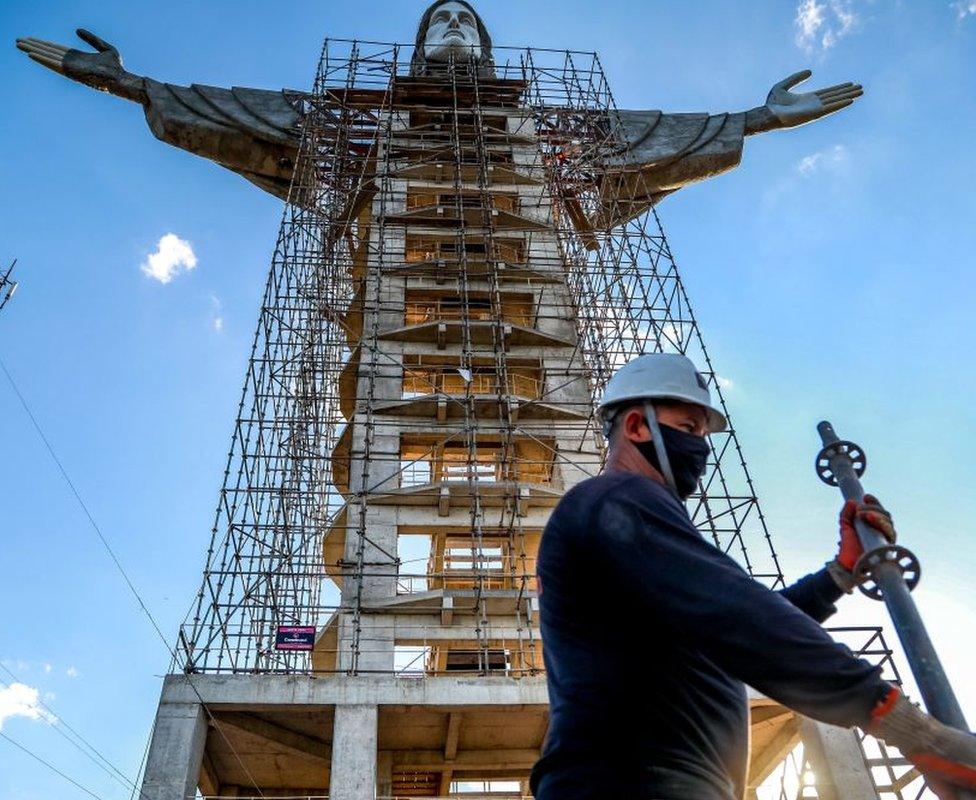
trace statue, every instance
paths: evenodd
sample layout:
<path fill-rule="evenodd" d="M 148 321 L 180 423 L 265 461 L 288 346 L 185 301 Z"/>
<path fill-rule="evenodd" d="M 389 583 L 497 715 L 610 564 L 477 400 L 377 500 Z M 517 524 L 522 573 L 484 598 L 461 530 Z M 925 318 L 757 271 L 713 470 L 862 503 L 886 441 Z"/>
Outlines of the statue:
<path fill-rule="evenodd" d="M 124 67 L 118 49 L 90 32 L 79 29 L 76 34 L 96 52 L 74 49 L 35 38 L 17 39 L 17 47 L 43 66 L 86 85 L 142 104 L 151 132 L 161 140 L 211 160 L 238 173 L 271 194 L 287 199 L 298 147 L 302 118 L 302 92 L 172 85 L 129 72 Z M 619 170 L 619 183 L 633 187 L 629 195 L 618 186 L 615 195 L 627 199 L 603 225 L 613 225 L 634 217 L 681 187 L 729 171 L 739 164 L 745 137 L 772 130 L 796 127 L 829 115 L 851 105 L 863 92 L 861 85 L 848 82 L 811 92 L 790 91 L 813 74 L 805 69 L 773 85 L 764 104 L 745 112 L 712 114 L 620 110 L 615 115 L 624 146 L 609 158 L 608 168 Z M 430 75 L 452 59 L 467 58 L 477 63 L 480 75 L 493 75 L 491 40 L 483 20 L 466 0 L 436 0 L 425 12 L 419 24 L 411 67 L 411 75 Z"/>

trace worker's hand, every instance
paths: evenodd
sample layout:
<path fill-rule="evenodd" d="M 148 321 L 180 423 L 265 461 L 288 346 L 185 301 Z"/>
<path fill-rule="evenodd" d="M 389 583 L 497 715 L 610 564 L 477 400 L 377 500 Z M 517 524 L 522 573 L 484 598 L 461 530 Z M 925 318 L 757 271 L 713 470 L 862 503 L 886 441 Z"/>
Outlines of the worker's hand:
<path fill-rule="evenodd" d="M 859 519 L 877 530 L 890 543 L 896 542 L 896 533 L 891 515 L 873 495 L 866 494 L 863 502 L 859 504 L 853 500 L 848 500 L 841 509 L 839 520 L 840 534 L 838 553 L 834 561 L 828 565 L 828 569 L 840 587 L 850 594 L 857 582 L 853 572 L 854 567 L 865 551 L 855 531 L 855 520 Z"/>
<path fill-rule="evenodd" d="M 873 711 L 868 732 L 901 751 L 923 775 L 930 786 L 942 800 L 957 800 L 959 788 L 976 790 L 976 736 L 945 726 L 909 702 L 896 687 L 892 687 L 889 693 Z"/>

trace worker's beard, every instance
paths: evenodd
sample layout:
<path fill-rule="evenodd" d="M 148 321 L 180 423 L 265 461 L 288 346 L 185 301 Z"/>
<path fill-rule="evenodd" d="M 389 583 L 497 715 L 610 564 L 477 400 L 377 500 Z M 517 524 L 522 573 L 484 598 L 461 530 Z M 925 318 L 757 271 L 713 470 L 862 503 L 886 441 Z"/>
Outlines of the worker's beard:
<path fill-rule="evenodd" d="M 695 490 L 707 466 L 707 459 L 711 450 L 707 440 L 703 437 L 694 435 L 667 425 L 659 425 L 678 496 L 683 500 L 687 499 Z M 660 473 L 665 474 L 661 467 L 653 440 L 633 443 L 649 463 Z"/>

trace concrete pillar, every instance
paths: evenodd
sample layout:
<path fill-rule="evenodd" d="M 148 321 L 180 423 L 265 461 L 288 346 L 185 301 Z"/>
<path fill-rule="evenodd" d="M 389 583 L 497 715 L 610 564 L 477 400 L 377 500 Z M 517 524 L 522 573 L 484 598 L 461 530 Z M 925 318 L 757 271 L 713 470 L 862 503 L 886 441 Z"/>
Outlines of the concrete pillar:
<path fill-rule="evenodd" d="M 800 729 L 805 751 L 815 774 L 818 797 L 822 800 L 876 800 L 878 795 L 862 753 L 855 731 L 833 726 L 803 718 Z"/>
<path fill-rule="evenodd" d="M 377 785 L 376 798 L 391 798 L 393 795 L 393 753 L 390 751 L 382 751 L 378 753 L 377 762 Z"/>
<path fill-rule="evenodd" d="M 376 705 L 337 705 L 335 709 L 329 794 L 330 800 L 375 800 L 377 785 L 377 729 L 378 709 Z"/>
<path fill-rule="evenodd" d="M 207 733 L 207 723 L 203 707 L 197 703 L 161 703 L 158 709 L 143 782 L 141 797 L 145 800 L 182 800 L 195 797 L 203 759 Z"/>

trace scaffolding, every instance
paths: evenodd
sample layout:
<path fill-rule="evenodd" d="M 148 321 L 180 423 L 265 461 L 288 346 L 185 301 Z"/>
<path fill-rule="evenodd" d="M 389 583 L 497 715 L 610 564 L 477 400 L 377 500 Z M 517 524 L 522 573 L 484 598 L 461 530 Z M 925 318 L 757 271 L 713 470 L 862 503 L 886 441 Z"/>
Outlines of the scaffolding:
<path fill-rule="evenodd" d="M 634 213 L 635 176 L 611 165 L 620 145 L 612 96 L 595 53 L 499 49 L 491 73 L 461 65 L 427 76 L 411 75 L 403 46 L 327 39 L 312 94 L 298 96 L 305 123 L 298 162 L 268 281 L 196 609 L 180 635 L 187 671 L 369 671 L 364 626 L 363 584 L 389 582 L 401 596 L 448 586 L 472 590 L 465 612 L 476 616 L 477 638 L 439 666 L 459 670 L 467 657 L 474 671 L 539 672 L 536 623 L 531 614 L 535 553 L 541 528 L 528 510 L 550 507 L 569 485 L 599 471 L 603 444 L 592 410 L 610 374 L 635 355 L 656 351 L 685 352 L 704 368 L 710 389 L 724 407 L 721 388 L 656 213 Z M 772 587 L 783 578 L 734 429 L 712 436 L 714 459 L 689 508 L 702 533 Z M 370 515 L 381 507 L 426 505 L 467 511 L 450 525 L 408 524 L 381 545 L 371 534 Z M 314 626 L 335 638 L 339 621 L 351 632 L 343 659 L 313 658 L 308 652 L 275 649 L 280 626 Z M 512 592 L 515 641 L 489 633 L 486 591 Z M 424 651 L 425 669 L 437 671 L 438 646 L 418 635 L 403 655 Z"/>
<path fill-rule="evenodd" d="M 454 62 L 420 75 L 411 71 L 409 45 L 326 39 L 312 93 L 292 96 L 304 119 L 300 148 L 255 334 L 200 590 L 178 638 L 182 669 L 189 674 L 383 676 L 422 680 L 439 675 L 529 678 L 543 674 L 535 573 L 536 554 L 547 515 L 565 491 L 601 469 L 605 444 L 593 409 L 614 370 L 641 353 L 687 353 L 702 369 L 710 390 L 728 417 L 722 389 L 656 212 L 648 206 L 640 172 L 618 164 L 623 135 L 598 57 L 593 53 L 497 48 L 491 67 Z M 772 589 L 783 585 L 783 574 L 732 424 L 711 439 L 713 455 L 688 509 L 702 534 Z M 484 771 L 455 772 L 455 767 L 393 767 L 389 791 L 393 797 L 526 795 L 529 761 L 510 767 L 518 786 L 462 792 L 459 782 L 486 780 Z M 795 742 L 795 718 L 772 706 L 766 730 L 779 748 Z M 768 780 L 789 750 L 750 777 L 751 792 Z M 536 730 L 546 711 L 519 708 Z M 218 725 L 241 726 L 237 712 L 215 716 Z M 524 742 L 523 752 L 538 753 L 542 732 Z M 453 711 L 445 716 L 448 731 L 463 718 Z M 809 796 L 801 775 L 796 796 Z M 805 771 L 802 750 L 790 756 Z"/>

